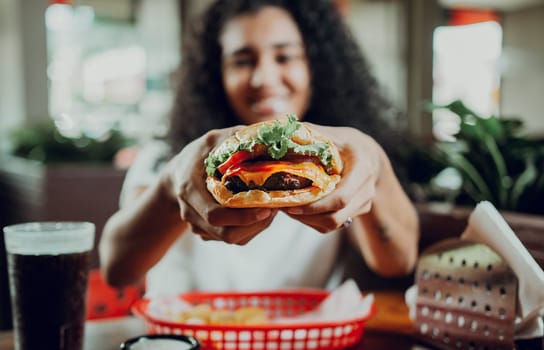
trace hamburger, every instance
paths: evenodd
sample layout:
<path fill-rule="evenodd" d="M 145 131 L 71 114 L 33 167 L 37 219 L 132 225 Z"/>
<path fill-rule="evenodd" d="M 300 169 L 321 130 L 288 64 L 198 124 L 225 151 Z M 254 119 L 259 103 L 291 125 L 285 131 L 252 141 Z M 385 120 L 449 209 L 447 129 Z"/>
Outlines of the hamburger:
<path fill-rule="evenodd" d="M 287 207 L 308 204 L 321 198 L 332 191 L 341 178 L 342 163 L 336 144 L 307 125 L 300 123 L 294 115 L 288 115 L 286 120 L 265 121 L 247 126 L 241 129 L 210 152 L 205 162 L 207 176 L 206 181 L 207 189 L 222 206 L 237 208 L 262 207 Z"/>

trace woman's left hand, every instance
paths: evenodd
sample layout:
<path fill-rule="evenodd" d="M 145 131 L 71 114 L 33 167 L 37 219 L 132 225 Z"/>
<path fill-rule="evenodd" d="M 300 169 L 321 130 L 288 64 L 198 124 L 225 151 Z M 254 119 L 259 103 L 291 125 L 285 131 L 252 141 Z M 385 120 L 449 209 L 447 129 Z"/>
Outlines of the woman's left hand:
<path fill-rule="evenodd" d="M 307 205 L 285 209 L 286 214 L 324 233 L 337 229 L 345 223 L 350 223 L 351 218 L 355 218 L 370 211 L 376 191 L 376 184 L 381 172 L 381 159 L 382 149 L 372 138 L 356 129 L 347 127 L 326 127 L 312 124 L 313 128 L 332 139 L 338 147 L 344 166 L 341 180 L 337 185 L 336 189 L 322 199 Z"/>

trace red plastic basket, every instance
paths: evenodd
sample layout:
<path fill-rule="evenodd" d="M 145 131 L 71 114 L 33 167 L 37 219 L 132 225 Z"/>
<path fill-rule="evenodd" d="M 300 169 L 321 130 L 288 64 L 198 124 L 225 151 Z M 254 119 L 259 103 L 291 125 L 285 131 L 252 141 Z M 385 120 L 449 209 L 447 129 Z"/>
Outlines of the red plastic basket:
<path fill-rule="evenodd" d="M 369 316 L 344 321 L 288 324 L 240 325 L 198 325 L 164 321 L 151 317 L 147 311 L 150 300 L 145 298 L 136 302 L 132 309 L 135 314 L 145 320 L 148 332 L 152 334 L 181 334 L 194 336 L 202 343 L 202 349 L 233 350 L 301 350 L 305 349 L 320 350 L 342 349 L 358 343 L 362 337 L 365 323 L 376 311 L 374 305 Z M 246 306 L 257 306 L 266 310 L 270 318 L 291 316 L 295 316 L 315 308 L 319 303 L 327 297 L 328 292 L 319 290 L 291 290 L 287 291 L 256 292 L 248 293 L 241 292 L 213 293 L 193 292 L 179 295 L 180 298 L 194 305 L 206 303 L 216 309 L 234 310 Z"/>

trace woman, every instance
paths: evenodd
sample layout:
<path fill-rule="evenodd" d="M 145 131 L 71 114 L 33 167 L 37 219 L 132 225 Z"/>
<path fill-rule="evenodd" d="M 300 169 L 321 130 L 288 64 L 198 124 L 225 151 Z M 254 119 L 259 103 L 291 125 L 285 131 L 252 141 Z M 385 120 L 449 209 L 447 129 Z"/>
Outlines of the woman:
<path fill-rule="evenodd" d="M 334 286 L 334 263 L 343 235 L 349 234 L 350 240 L 370 267 L 383 276 L 405 275 L 412 270 L 417 257 L 418 223 L 414 208 L 400 186 L 384 148 L 392 142 L 383 119 L 390 109 L 377 92 L 377 86 L 339 15 L 328 1 L 252 0 L 234 0 L 215 2 L 204 15 L 192 36 L 185 42 L 182 68 L 176 103 L 172 116 L 169 142 L 174 155 L 156 176 L 144 176 L 137 169 L 160 158 L 160 152 L 145 152 L 129 174 L 123 190 L 122 208 L 106 224 L 100 246 L 101 261 L 106 278 L 112 285 L 124 285 L 137 281 L 147 274 L 147 287 L 150 294 L 170 294 L 192 289 L 267 289 L 292 286 L 321 287 Z M 236 129 L 236 125 L 282 118 L 293 112 L 336 142 L 345 164 L 342 180 L 331 194 L 309 205 L 283 209 L 233 209 L 221 207 L 206 190 L 203 161 L 210 151 Z"/>

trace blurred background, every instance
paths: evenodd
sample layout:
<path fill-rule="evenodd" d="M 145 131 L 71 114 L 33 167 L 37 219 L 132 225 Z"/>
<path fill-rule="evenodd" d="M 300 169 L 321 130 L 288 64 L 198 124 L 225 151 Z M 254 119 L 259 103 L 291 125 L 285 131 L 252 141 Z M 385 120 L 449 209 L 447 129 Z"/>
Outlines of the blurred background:
<path fill-rule="evenodd" d="M 0 225 L 31 220 L 87 220 L 95 222 L 99 234 L 107 217 L 116 210 L 121 183 L 140 143 L 164 134 L 173 96 L 171 77 L 180 62 L 180 38 L 189 19 L 205 7 L 210 0 L 0 0 Z M 451 153 L 417 152 L 407 155 L 406 162 L 411 165 L 411 195 L 418 201 L 437 200 L 468 204 L 504 192 L 491 200 L 501 208 L 544 214 L 535 208 L 530 196 L 543 193 L 544 121 L 544 0 L 333 0 L 351 27 L 385 93 L 403 115 L 396 123 L 414 138 L 414 144 L 479 144 L 473 128 L 479 125 L 496 141 L 487 160 L 472 160 L 465 150 L 464 156 L 469 165 L 452 162 Z M 524 146 L 516 154 L 510 155 L 512 140 Z M 499 175 L 499 184 L 486 183 L 485 171 L 494 179 Z M 481 192 L 468 191 L 463 198 L 462 189 L 473 186 Z M 0 305 L 6 297 L 6 291 L 0 288 Z M 463 103 L 443 108 L 456 100 Z M 3 278 L 0 258 L 0 287 Z"/>
<path fill-rule="evenodd" d="M 139 141 L 164 132 L 166 115 L 170 108 L 172 96 L 170 76 L 180 62 L 179 38 L 188 19 L 207 5 L 208 0 L 69 0 L 31 1 L 1 0 L 0 5 L 0 151 L 9 152 L 13 147 L 9 136 L 13 129 L 40 121 L 53 120 L 63 135 L 73 137 L 82 133 L 91 138 L 100 139 L 113 129 Z M 522 116 L 530 133 L 543 134 L 544 126 L 542 93 L 544 82 L 544 43 L 541 39 L 544 29 L 544 1 L 540 0 L 335 0 L 351 27 L 359 43 L 369 58 L 375 73 L 388 96 L 405 115 L 403 126 L 415 135 L 427 137 L 433 134 L 443 137 L 454 134 L 458 127 L 458 120 L 444 111 L 435 111 L 431 116 L 421 108 L 422 101 L 445 103 L 461 98 L 467 106 L 484 115 L 497 114 Z"/>

